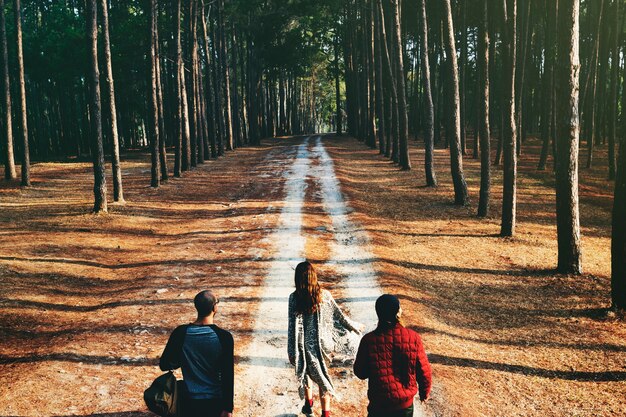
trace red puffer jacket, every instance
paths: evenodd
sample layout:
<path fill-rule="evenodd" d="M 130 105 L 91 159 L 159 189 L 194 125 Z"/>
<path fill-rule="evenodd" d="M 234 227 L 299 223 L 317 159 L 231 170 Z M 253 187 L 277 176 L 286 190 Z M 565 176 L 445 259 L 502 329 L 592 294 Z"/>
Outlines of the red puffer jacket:
<path fill-rule="evenodd" d="M 420 335 L 415 331 L 405 328 L 400 323 L 386 329 L 380 328 L 364 336 L 360 344 L 354 366 L 355 375 L 361 379 L 368 379 L 368 397 L 370 401 L 368 411 L 391 411 L 405 409 L 411 406 L 419 388 L 420 400 L 427 399 L 431 388 L 431 368 L 422 343 Z"/>

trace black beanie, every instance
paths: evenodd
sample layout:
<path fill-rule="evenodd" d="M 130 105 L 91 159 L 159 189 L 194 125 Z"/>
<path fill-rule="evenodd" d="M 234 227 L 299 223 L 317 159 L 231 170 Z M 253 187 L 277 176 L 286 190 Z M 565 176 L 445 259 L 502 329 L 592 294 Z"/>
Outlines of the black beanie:
<path fill-rule="evenodd" d="M 400 303 L 399 299 L 395 296 L 390 294 L 384 294 L 377 299 L 375 306 L 376 311 L 379 321 L 393 322 L 397 320 L 397 315 L 399 311 L 400 307 Z"/>

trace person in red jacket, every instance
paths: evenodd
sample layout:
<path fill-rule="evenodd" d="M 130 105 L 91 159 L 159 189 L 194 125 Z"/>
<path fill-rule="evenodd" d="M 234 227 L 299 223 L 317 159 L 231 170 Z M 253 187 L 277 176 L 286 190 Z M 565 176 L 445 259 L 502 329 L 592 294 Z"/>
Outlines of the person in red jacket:
<path fill-rule="evenodd" d="M 354 364 L 354 374 L 361 379 L 368 379 L 368 417 L 413 417 L 413 403 L 415 395 L 419 392 L 420 401 L 428 400 L 432 382 L 430 365 L 424 349 L 420 335 L 415 331 L 405 328 L 400 321 L 402 311 L 399 300 L 395 295 L 385 294 L 376 300 L 376 311 L 379 321 L 377 328 L 362 338 Z"/>

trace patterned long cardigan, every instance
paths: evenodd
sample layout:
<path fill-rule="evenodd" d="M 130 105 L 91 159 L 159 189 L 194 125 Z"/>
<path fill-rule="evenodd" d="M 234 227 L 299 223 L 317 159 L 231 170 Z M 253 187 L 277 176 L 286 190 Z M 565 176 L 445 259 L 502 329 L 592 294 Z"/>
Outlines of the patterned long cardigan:
<path fill-rule="evenodd" d="M 295 293 L 290 294 L 289 301 L 288 356 L 295 358 L 296 373 L 299 383 L 300 398 L 304 398 L 304 388 L 307 384 L 307 378 L 311 379 L 319 386 L 323 393 L 329 393 L 336 396 L 334 388 L 328 372 L 328 366 L 333 354 L 339 354 L 354 358 L 360 338 L 360 324 L 352 320 L 343 313 L 328 290 L 321 290 L 321 303 L 317 311 L 312 314 L 305 314 L 297 313 Z"/>

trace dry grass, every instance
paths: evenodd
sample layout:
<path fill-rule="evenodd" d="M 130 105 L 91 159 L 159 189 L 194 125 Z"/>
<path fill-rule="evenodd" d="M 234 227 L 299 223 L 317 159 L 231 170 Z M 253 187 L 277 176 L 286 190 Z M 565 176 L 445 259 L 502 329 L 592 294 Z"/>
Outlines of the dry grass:
<path fill-rule="evenodd" d="M 0 415 L 90 415 L 94 413 L 113 413 L 117 416 L 149 416 L 142 401 L 142 393 L 151 379 L 159 373 L 156 364 L 168 335 L 176 325 L 193 320 L 194 312 L 190 299 L 203 287 L 213 288 L 223 297 L 218 321 L 233 330 L 242 350 L 252 330 L 255 309 L 240 307 L 254 302 L 267 266 L 255 256 L 265 255 L 262 237 L 276 226 L 276 207 L 269 207 L 266 201 L 281 200 L 282 176 L 266 161 L 283 159 L 280 146 L 237 150 L 237 155 L 211 162 L 157 189 L 149 188 L 149 166 L 144 162 L 124 162 L 126 206 L 112 205 L 108 215 L 91 215 L 91 168 L 86 164 L 39 164 L 33 167 L 33 187 L 26 190 L 15 189 L 4 183 L 0 195 L 0 339 Z"/>
<path fill-rule="evenodd" d="M 91 168 L 87 163 L 37 164 L 33 169 L 33 188 L 24 190 L 0 181 L 0 415 L 92 415 L 147 417 L 140 396 L 150 378 L 157 375 L 156 362 L 171 328 L 194 317 L 189 301 L 199 288 L 210 286 L 223 296 L 218 321 L 234 331 L 240 353 L 245 350 L 257 311 L 258 291 L 271 258 L 263 238 L 275 228 L 282 198 L 282 174 L 267 160 L 285 160 L 283 142 L 269 141 L 262 147 L 237 150 L 237 155 L 209 163 L 155 190 L 148 187 L 149 166 L 138 156 L 124 163 L 126 206 L 113 205 L 108 216 L 91 216 Z M 514 239 L 497 238 L 501 174 L 495 170 L 492 217 L 482 221 L 475 217 L 475 208 L 454 208 L 446 150 L 437 150 L 438 189 L 423 189 L 422 150 L 412 147 L 414 171 L 404 172 L 351 138 L 326 138 L 325 143 L 335 161 L 337 172 L 357 221 L 370 232 L 377 270 L 385 290 L 401 294 L 407 323 L 422 332 L 434 366 L 436 387 L 430 408 L 441 414 L 465 416 L 603 416 L 626 415 L 626 333 L 623 323 L 602 315 L 609 302 L 609 246 L 611 193 L 600 153 L 597 168 L 582 173 L 581 196 L 585 276 L 557 276 L 550 273 L 556 262 L 554 203 L 551 175 L 534 171 L 538 143 L 530 142 L 520 163 L 518 234 Z M 308 257 L 322 261 L 329 257 L 331 223 L 321 210 L 317 186 L 310 181 L 304 215 Z M 474 206 L 478 197 L 479 167 L 476 161 L 466 159 L 466 171 Z M 330 290 L 338 280 L 332 269 L 320 264 L 321 274 Z M 339 415 L 357 415 L 353 404 L 339 405 Z"/>
<path fill-rule="evenodd" d="M 480 220 L 475 215 L 479 185 L 479 162 L 466 157 L 465 169 L 473 205 L 467 208 L 454 207 L 447 150 L 436 150 L 437 173 L 441 185 L 435 189 L 424 188 L 423 151 L 412 144 L 413 172 L 403 172 L 373 151 L 351 139 L 328 138 L 326 144 L 335 159 L 340 179 L 360 222 L 371 234 L 381 280 L 386 291 L 401 294 L 406 322 L 422 333 L 433 364 L 436 389 L 433 399 L 434 409 L 447 409 L 446 414 L 464 416 L 605 416 L 626 415 L 626 333 L 623 323 L 606 317 L 603 310 L 610 305 L 610 212 L 612 186 L 606 180 L 606 169 L 582 170 L 581 197 L 585 276 L 575 277 L 552 274 L 557 256 L 553 182 L 550 171 L 542 173 L 535 171 L 538 144 L 530 141 L 520 162 L 517 236 L 512 239 L 498 238 L 501 188 L 501 171 L 494 168 L 492 211 L 490 219 Z"/>

